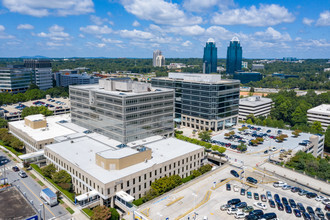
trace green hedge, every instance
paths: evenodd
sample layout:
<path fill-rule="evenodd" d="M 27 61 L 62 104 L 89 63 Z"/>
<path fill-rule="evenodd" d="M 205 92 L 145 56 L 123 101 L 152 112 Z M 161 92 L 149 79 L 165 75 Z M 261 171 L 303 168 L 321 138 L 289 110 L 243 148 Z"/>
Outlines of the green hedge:
<path fill-rule="evenodd" d="M 135 200 L 132 202 L 134 205 L 139 206 L 144 203 L 143 198 L 142 196 L 142 198 Z"/>
<path fill-rule="evenodd" d="M 23 155 L 23 153 L 17 151 L 13 148 L 9 146 L 6 146 L 2 140 L 0 140 L 0 145 L 1 145 L 13 153 L 17 156 Z"/>
<path fill-rule="evenodd" d="M 67 207 L 66 210 L 71 214 L 75 213 L 74 212 L 74 210 L 73 210 L 69 207 Z"/>
<path fill-rule="evenodd" d="M 74 197 L 75 199 L 75 194 L 70 192 L 66 190 L 65 190 L 56 184 L 53 180 L 49 178 L 44 176 L 40 168 L 35 164 L 30 164 L 31 167 L 40 174 L 46 179 L 50 182 L 60 191 L 70 199 L 73 203 L 75 202 Z"/>
<path fill-rule="evenodd" d="M 94 214 L 93 210 L 92 210 L 88 208 L 85 208 L 81 210 L 88 215 L 90 217 Z"/>
<path fill-rule="evenodd" d="M 183 184 L 184 183 L 188 182 L 193 179 L 194 179 L 194 176 L 192 175 L 189 176 L 182 179 Z"/>
<path fill-rule="evenodd" d="M 207 142 L 192 138 L 190 138 L 180 134 L 175 134 L 175 137 L 178 139 L 189 142 L 190 143 L 196 144 L 204 147 L 208 149 L 210 149 L 212 146 L 212 144 Z"/>

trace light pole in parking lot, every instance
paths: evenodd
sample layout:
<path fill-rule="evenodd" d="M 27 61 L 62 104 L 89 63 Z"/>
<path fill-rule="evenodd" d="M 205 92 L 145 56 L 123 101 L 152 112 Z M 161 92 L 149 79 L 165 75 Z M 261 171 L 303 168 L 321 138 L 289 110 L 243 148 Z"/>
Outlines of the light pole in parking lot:
<path fill-rule="evenodd" d="M 39 205 L 43 208 L 43 218 L 41 219 L 45 220 L 45 205 L 42 201 L 42 204 Z"/>
<path fill-rule="evenodd" d="M 196 200 L 197 194 L 196 193 L 192 193 L 192 194 L 194 197 L 194 205 L 193 210 L 195 210 L 196 204 Z M 195 216 L 196 216 L 196 215 L 195 214 Z"/>

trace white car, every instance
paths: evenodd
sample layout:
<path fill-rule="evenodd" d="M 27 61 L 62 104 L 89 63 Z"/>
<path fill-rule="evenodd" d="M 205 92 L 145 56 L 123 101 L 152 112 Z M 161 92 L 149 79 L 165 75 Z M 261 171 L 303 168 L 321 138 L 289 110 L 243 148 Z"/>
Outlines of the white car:
<path fill-rule="evenodd" d="M 315 199 L 315 200 L 320 202 L 324 200 L 325 199 L 327 198 L 323 196 L 317 196 Z"/>
<path fill-rule="evenodd" d="M 325 205 L 330 204 L 330 199 L 325 199 L 321 202 Z"/>
<path fill-rule="evenodd" d="M 270 151 L 274 151 L 273 152 L 277 150 L 277 149 L 278 148 L 274 147 L 270 149 Z"/>
<path fill-rule="evenodd" d="M 227 213 L 227 214 L 232 215 L 230 214 L 234 214 L 238 212 L 238 209 L 235 207 L 230 207 L 232 208 L 228 208 Z"/>
<path fill-rule="evenodd" d="M 281 187 L 283 188 L 281 189 L 286 190 L 290 190 L 292 187 L 289 185 L 285 185 Z"/>
<path fill-rule="evenodd" d="M 274 182 L 273 185 L 275 187 L 284 187 L 282 186 L 287 185 L 287 183 L 280 181 L 276 182 Z"/>
<path fill-rule="evenodd" d="M 248 213 L 242 212 L 238 212 L 235 214 L 235 218 L 238 219 L 245 218 L 246 215 L 248 215 Z"/>
<path fill-rule="evenodd" d="M 254 205 L 255 206 L 258 208 L 266 210 L 267 208 L 268 207 L 264 204 L 260 202 L 255 202 Z"/>

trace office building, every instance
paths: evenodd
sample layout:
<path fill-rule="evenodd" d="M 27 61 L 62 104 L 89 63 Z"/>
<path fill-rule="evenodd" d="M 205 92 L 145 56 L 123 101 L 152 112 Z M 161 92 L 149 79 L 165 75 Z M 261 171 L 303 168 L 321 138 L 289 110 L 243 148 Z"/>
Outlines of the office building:
<path fill-rule="evenodd" d="M 233 76 L 234 79 L 240 80 L 241 84 L 243 84 L 253 81 L 260 81 L 262 78 L 262 74 L 258 72 L 235 72 Z"/>
<path fill-rule="evenodd" d="M 230 44 L 228 48 L 227 49 L 227 55 L 226 68 L 226 72 L 230 74 L 234 74 L 236 72 L 234 71 L 239 71 L 241 70 L 242 62 L 242 47 L 241 47 L 239 39 L 236 37 L 234 37 L 230 42 Z"/>
<path fill-rule="evenodd" d="M 247 69 L 248 67 L 248 62 L 246 62 L 242 61 L 242 68 L 243 68 Z"/>
<path fill-rule="evenodd" d="M 73 70 L 71 71 L 64 71 L 66 72 L 61 71 L 57 73 L 55 73 L 56 86 L 61 86 L 66 87 L 70 85 L 76 85 L 91 84 L 97 84 L 100 78 L 92 75 L 88 75 L 87 73 L 77 74 L 77 70 Z"/>
<path fill-rule="evenodd" d="M 226 127 L 237 124 L 239 97 L 239 80 L 222 80 L 220 75 L 183 73 L 169 73 L 169 77 L 152 78 L 151 82 L 153 86 L 158 87 L 174 89 L 175 91 L 175 122 L 183 126 L 193 128 L 199 130 L 209 130 L 218 131 L 223 129 Z"/>
<path fill-rule="evenodd" d="M 246 116 L 252 114 L 256 117 L 269 115 L 272 107 L 272 99 L 258 96 L 250 96 L 252 97 L 243 98 L 239 100 L 239 120 L 246 120 Z"/>
<path fill-rule="evenodd" d="M 155 50 L 153 53 L 153 65 L 155 68 L 157 63 L 156 62 L 157 57 L 163 54 L 162 53 L 160 50 Z"/>
<path fill-rule="evenodd" d="M 252 64 L 252 71 L 257 70 L 264 70 L 264 65 L 262 64 Z"/>
<path fill-rule="evenodd" d="M 311 123 L 318 121 L 320 122 L 324 131 L 326 130 L 329 125 L 330 127 L 330 105 L 328 104 L 322 104 L 307 111 L 308 122 Z"/>
<path fill-rule="evenodd" d="M 130 78 L 108 78 L 99 80 L 99 84 L 84 85 L 76 86 L 70 86 L 71 114 L 72 122 L 86 128 L 104 135 L 125 144 L 137 140 L 156 135 L 168 135 L 173 133 L 173 118 L 174 108 L 173 103 L 174 91 L 169 89 L 152 88 L 151 84 L 132 81 Z"/>
<path fill-rule="evenodd" d="M 281 73 L 274 73 L 273 72 L 272 77 L 277 77 L 281 79 L 295 78 L 299 78 L 299 76 L 297 75 L 288 75 Z"/>
<path fill-rule="evenodd" d="M 28 69 L 32 72 L 32 75 L 31 82 L 36 85 L 42 90 L 46 90 L 53 87 L 53 80 L 51 64 L 50 60 L 24 60 L 24 67 Z"/>
<path fill-rule="evenodd" d="M 299 60 L 295 57 L 283 57 L 282 61 L 283 60 L 285 62 L 292 62 L 297 61 Z"/>
<path fill-rule="evenodd" d="M 0 91 L 3 92 L 17 93 L 26 91 L 31 83 L 31 80 L 32 76 L 31 71 L 27 69 L 20 65 L 9 65 L 6 67 L 0 67 Z"/>
<path fill-rule="evenodd" d="M 165 57 L 162 55 L 160 55 L 156 57 L 156 67 L 160 67 L 165 66 Z"/>
<path fill-rule="evenodd" d="M 207 42 L 205 48 L 204 46 L 203 63 L 203 73 L 216 73 L 217 71 L 217 50 L 216 45 L 214 39 L 210 38 Z"/>

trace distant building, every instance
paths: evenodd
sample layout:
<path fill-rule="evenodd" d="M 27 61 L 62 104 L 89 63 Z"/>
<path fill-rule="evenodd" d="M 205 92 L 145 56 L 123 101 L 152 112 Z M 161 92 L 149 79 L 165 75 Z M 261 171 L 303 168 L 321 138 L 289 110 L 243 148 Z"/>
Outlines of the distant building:
<path fill-rule="evenodd" d="M 156 87 L 175 89 L 175 122 L 181 126 L 193 128 L 197 130 L 208 130 L 219 131 L 231 126 L 237 124 L 239 95 L 239 81 L 235 80 L 221 79 L 221 75 L 217 74 L 204 74 L 182 73 L 169 73 L 168 77 L 152 78 L 151 84 Z"/>
<path fill-rule="evenodd" d="M 256 117 L 269 115 L 271 110 L 272 104 L 272 99 L 258 96 L 253 96 L 249 97 L 243 98 L 239 100 L 239 120 L 246 120 L 246 116 L 252 114 Z"/>
<path fill-rule="evenodd" d="M 70 91 L 71 111 L 72 122 L 88 129 L 102 134 L 108 137 L 121 142 L 123 144 L 155 135 L 168 135 L 173 133 L 173 117 L 174 109 L 173 100 L 174 94 L 173 90 L 167 89 L 154 88 L 148 83 L 142 83 L 133 81 L 129 78 L 109 78 L 99 80 L 99 84 L 69 86 Z"/>
<path fill-rule="evenodd" d="M 282 61 L 283 60 L 285 62 L 290 62 L 297 61 L 299 60 L 295 57 L 283 57 Z"/>
<path fill-rule="evenodd" d="M 162 55 L 160 55 L 156 57 L 156 67 L 160 67 L 165 66 L 165 57 Z"/>
<path fill-rule="evenodd" d="M 234 37 L 230 42 L 230 44 L 228 48 L 227 49 L 227 57 L 226 68 L 226 72 L 230 74 L 234 74 L 236 70 L 237 71 L 240 71 L 242 66 L 242 47 L 240 46 L 240 42 L 238 38 L 236 37 Z"/>
<path fill-rule="evenodd" d="M 32 74 L 31 71 L 23 66 L 13 65 L 9 65 L 6 67 L 0 67 L 0 91 L 3 92 L 17 93 L 26 91 L 31 83 Z"/>
<path fill-rule="evenodd" d="M 319 121 L 321 124 L 323 129 L 326 130 L 329 125 L 330 127 L 330 104 L 322 104 L 307 111 L 308 122 L 312 123 L 316 121 Z"/>
<path fill-rule="evenodd" d="M 330 68 L 324 68 L 324 72 L 330 71 Z"/>
<path fill-rule="evenodd" d="M 166 67 L 169 69 L 179 69 L 187 67 L 186 64 L 180 63 L 171 63 Z"/>
<path fill-rule="evenodd" d="M 66 87 L 70 85 L 74 85 L 91 84 L 95 84 L 99 82 L 100 77 L 98 77 L 86 74 L 86 73 L 81 74 L 77 74 L 77 71 L 75 70 L 72 70 L 68 71 L 64 71 L 66 72 L 61 71 L 57 73 L 55 73 L 56 86 L 61 86 Z"/>
<path fill-rule="evenodd" d="M 53 87 L 53 80 L 51 64 L 50 60 L 24 60 L 24 67 L 27 68 L 31 71 L 32 71 L 32 76 L 31 81 L 36 85 L 42 90 L 46 90 Z"/>
<path fill-rule="evenodd" d="M 281 73 L 274 73 L 273 72 L 272 77 L 277 77 L 281 79 L 295 78 L 299 78 L 299 76 L 297 75 L 288 75 Z"/>
<path fill-rule="evenodd" d="M 159 50 L 155 50 L 153 53 L 153 66 L 156 67 L 157 65 L 156 66 L 157 62 L 156 64 L 156 58 L 160 55 L 162 55 L 162 52 Z"/>
<path fill-rule="evenodd" d="M 203 63 L 203 73 L 216 73 L 217 71 L 217 50 L 216 45 L 214 39 L 210 38 L 207 42 L 205 48 L 204 46 Z"/>
<path fill-rule="evenodd" d="M 257 70 L 264 70 L 264 65 L 262 64 L 252 64 L 252 71 Z"/>
<path fill-rule="evenodd" d="M 242 61 L 242 68 L 246 68 L 247 70 L 248 66 L 248 62 L 246 62 Z"/>
<path fill-rule="evenodd" d="M 240 80 L 242 84 L 243 84 L 253 81 L 260 81 L 262 78 L 262 74 L 258 72 L 235 72 L 233 76 L 234 79 Z"/>

